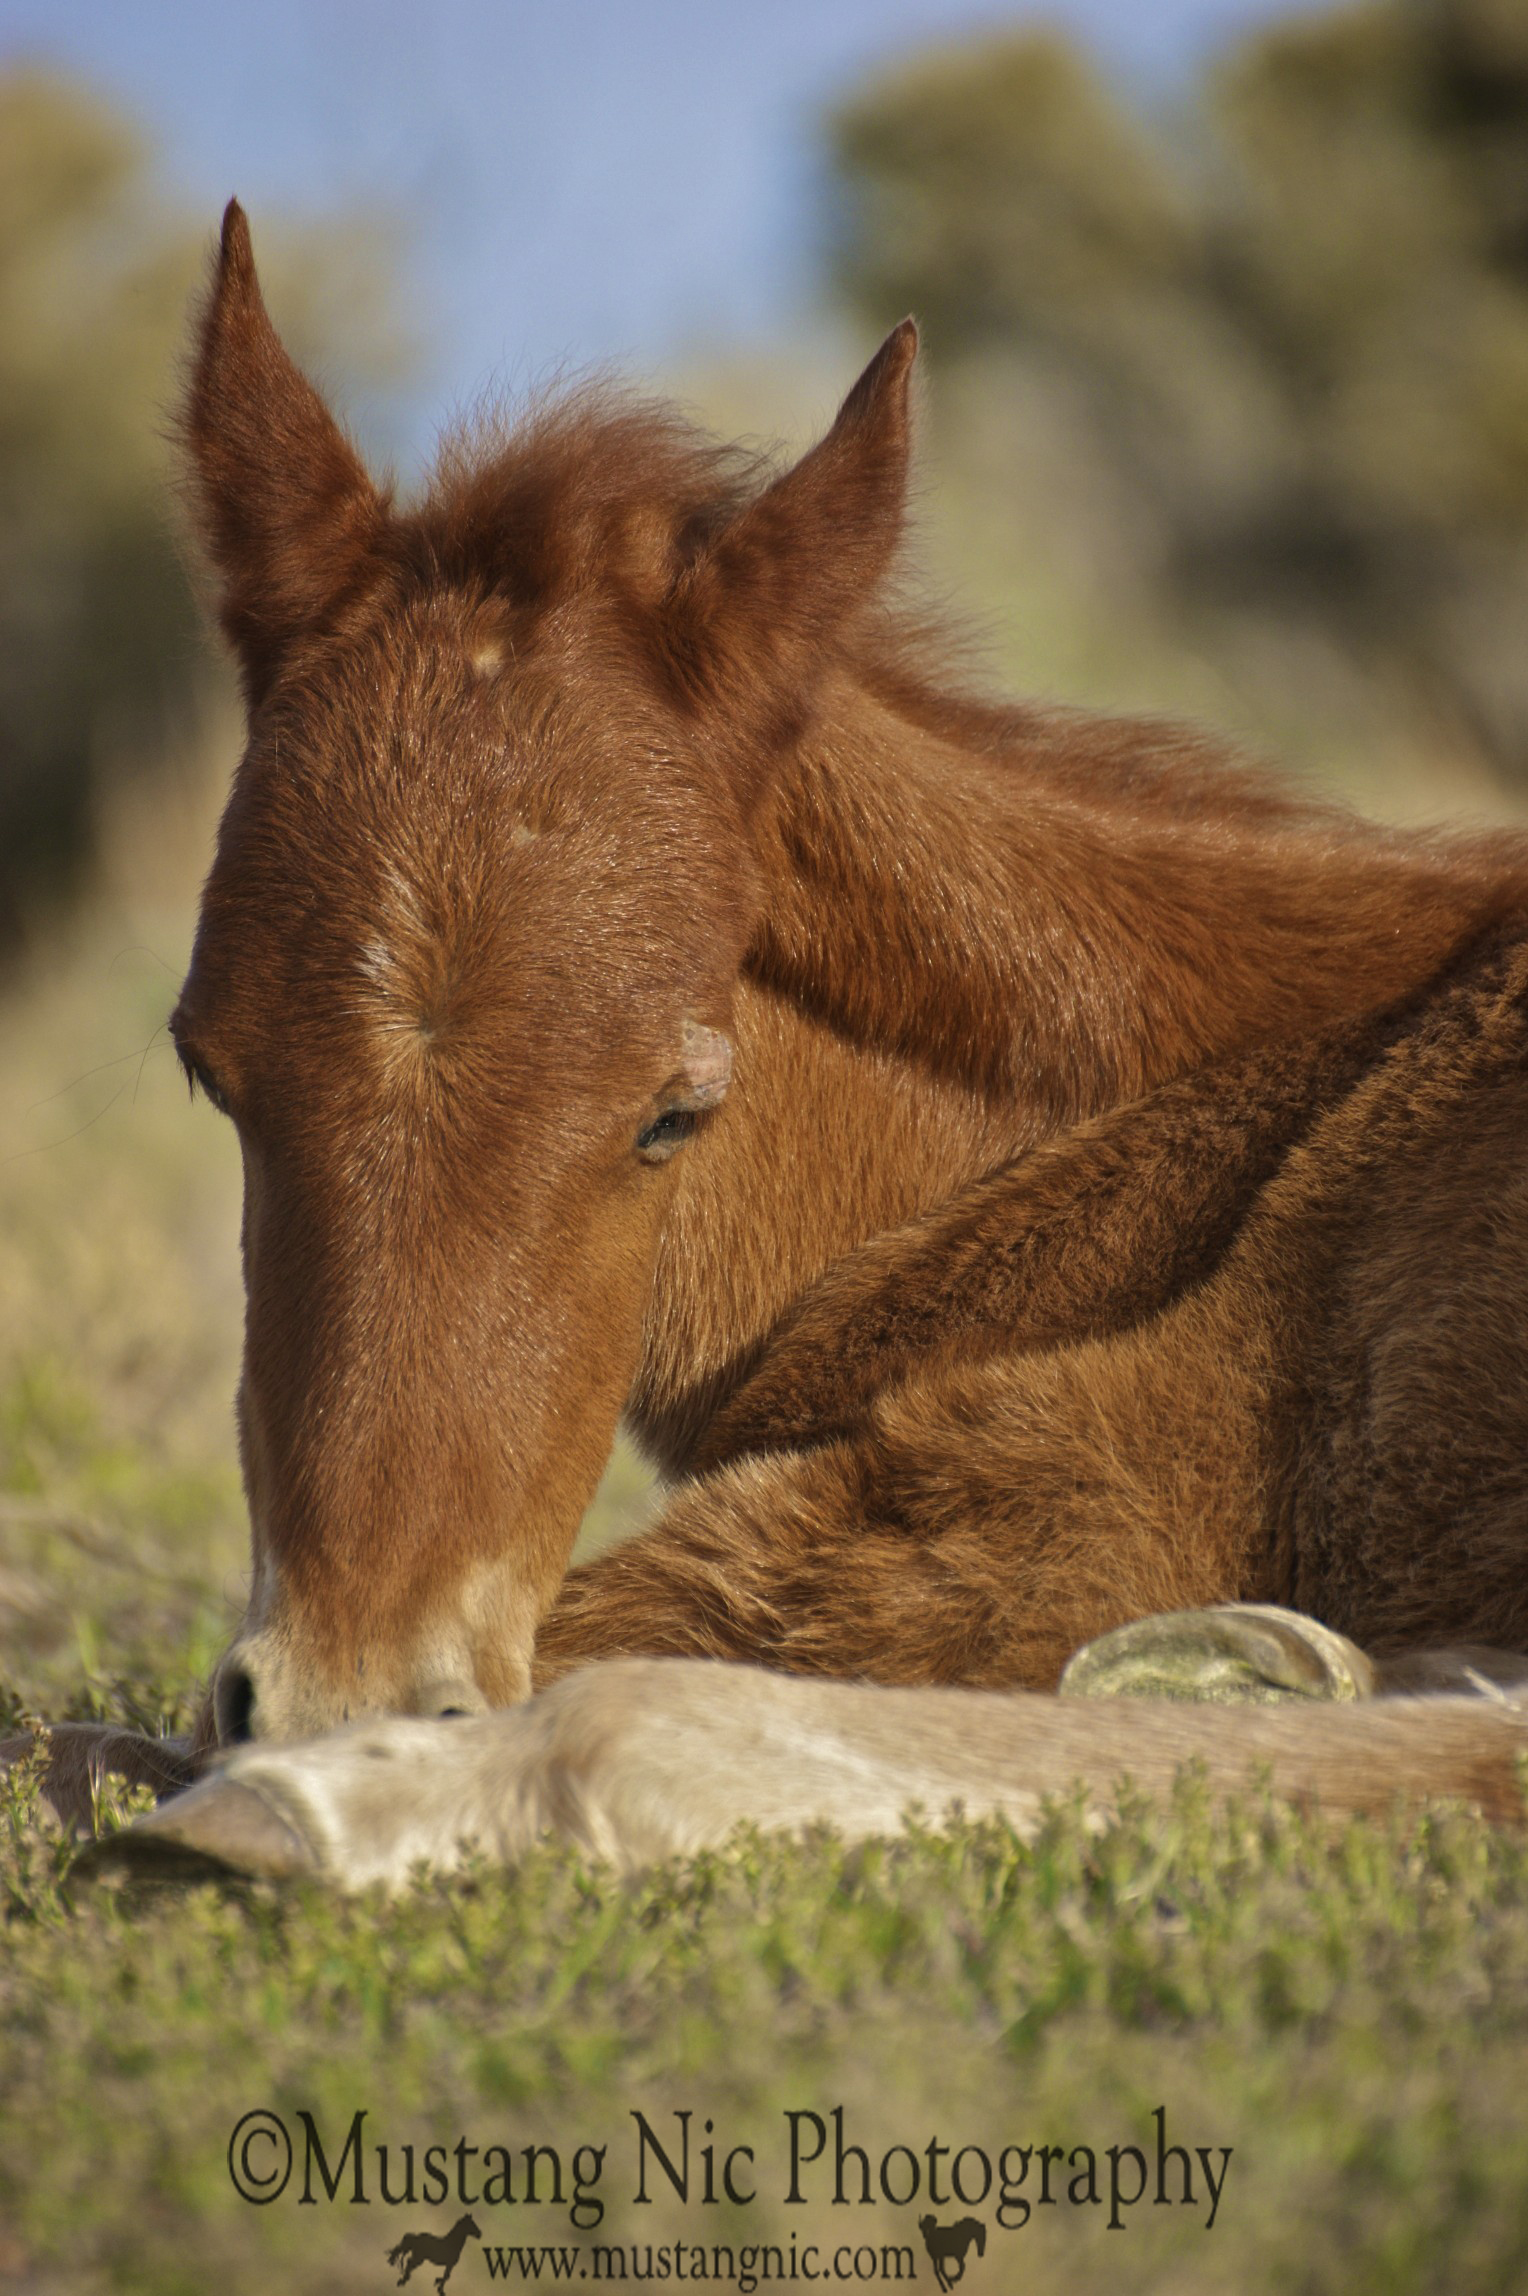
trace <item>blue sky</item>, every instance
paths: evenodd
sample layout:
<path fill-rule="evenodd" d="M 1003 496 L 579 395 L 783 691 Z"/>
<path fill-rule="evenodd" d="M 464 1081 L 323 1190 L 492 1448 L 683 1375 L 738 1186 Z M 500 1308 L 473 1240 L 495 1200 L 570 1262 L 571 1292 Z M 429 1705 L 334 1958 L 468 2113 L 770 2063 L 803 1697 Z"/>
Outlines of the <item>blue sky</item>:
<path fill-rule="evenodd" d="M 0 0 L 0 59 L 58 63 L 131 108 L 158 137 L 171 184 L 214 217 L 231 191 L 253 212 L 383 205 L 400 229 L 425 350 L 419 421 L 427 404 L 565 366 L 612 360 L 642 366 L 698 345 L 767 337 L 786 328 L 812 294 L 817 123 L 824 107 L 868 69 L 913 48 L 1034 13 L 984 0 L 419 0 L 270 0 L 238 9 L 217 0 Z M 1281 12 L 1276 0 L 1055 0 L 1043 13 L 1077 32 L 1125 83 L 1165 90 L 1246 23 Z"/>

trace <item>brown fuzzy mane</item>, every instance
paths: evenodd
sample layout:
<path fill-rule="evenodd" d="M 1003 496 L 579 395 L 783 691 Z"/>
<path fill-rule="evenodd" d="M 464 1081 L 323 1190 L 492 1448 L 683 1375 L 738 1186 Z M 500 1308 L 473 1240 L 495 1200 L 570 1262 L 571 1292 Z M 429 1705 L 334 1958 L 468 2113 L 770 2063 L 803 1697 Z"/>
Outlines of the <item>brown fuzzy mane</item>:
<path fill-rule="evenodd" d="M 630 584 L 648 598 L 709 542 L 773 474 L 765 457 L 711 439 L 674 409 L 607 382 L 589 382 L 533 403 L 513 416 L 496 409 L 456 428 L 443 442 L 422 499 L 397 522 L 403 559 L 422 581 L 502 594 L 511 604 L 542 608 L 589 589 Z"/>

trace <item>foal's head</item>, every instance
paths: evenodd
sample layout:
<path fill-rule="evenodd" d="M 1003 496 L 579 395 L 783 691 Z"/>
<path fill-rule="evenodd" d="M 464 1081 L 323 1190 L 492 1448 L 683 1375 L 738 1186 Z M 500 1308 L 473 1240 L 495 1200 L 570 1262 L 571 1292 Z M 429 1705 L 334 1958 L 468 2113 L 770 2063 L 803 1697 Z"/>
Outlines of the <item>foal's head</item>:
<path fill-rule="evenodd" d="M 239 1411 L 255 1565 L 250 1609 L 215 1685 L 219 1735 L 307 1733 L 369 1710 L 472 1711 L 524 1696 L 536 1625 L 553 1596 L 637 1366 L 641 1319 L 675 1168 L 692 1134 L 718 1121 L 731 1076 L 730 1003 L 762 899 L 753 839 L 776 759 L 810 714 L 814 683 L 878 584 L 898 540 L 905 482 L 910 324 L 891 335 L 816 450 L 769 484 L 654 411 L 586 395 L 541 416 L 478 460 L 452 450 L 420 508 L 395 510 L 284 352 L 260 298 L 244 216 L 232 206 L 203 325 L 186 423 L 199 516 L 247 699 L 249 739 L 224 818 L 173 1032 L 187 1071 L 238 1127 L 245 1168 L 246 1345 Z"/>

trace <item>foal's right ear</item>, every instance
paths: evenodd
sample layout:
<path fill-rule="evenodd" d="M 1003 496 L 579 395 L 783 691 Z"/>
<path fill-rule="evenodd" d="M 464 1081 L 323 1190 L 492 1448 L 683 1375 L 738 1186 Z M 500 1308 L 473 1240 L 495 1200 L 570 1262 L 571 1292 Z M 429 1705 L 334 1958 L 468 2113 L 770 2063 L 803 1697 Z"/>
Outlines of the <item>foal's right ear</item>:
<path fill-rule="evenodd" d="M 313 387 L 293 364 L 271 324 L 260 292 L 246 217 L 235 200 L 226 208 L 213 286 L 206 305 L 183 425 L 202 535 L 220 582 L 219 619 L 240 661 L 249 700 L 259 701 L 287 648 L 322 623 L 361 580 L 386 518 L 388 506 Z"/>

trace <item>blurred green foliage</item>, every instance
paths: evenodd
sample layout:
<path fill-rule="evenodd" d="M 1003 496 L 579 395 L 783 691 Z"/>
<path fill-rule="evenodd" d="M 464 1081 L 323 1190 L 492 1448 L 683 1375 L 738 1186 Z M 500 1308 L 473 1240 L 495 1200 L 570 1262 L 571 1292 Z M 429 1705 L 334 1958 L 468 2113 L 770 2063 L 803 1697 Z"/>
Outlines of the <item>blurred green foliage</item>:
<path fill-rule="evenodd" d="M 170 434 L 189 299 L 201 273 L 212 216 L 186 216 L 162 191 L 143 138 L 100 100 L 36 70 L 0 74 L 0 959 L 14 950 L 37 910 L 79 881 L 90 860 L 93 809 L 102 777 L 152 764 L 169 728 L 210 672 L 174 524 Z M 261 231 L 263 269 L 293 345 L 377 386 L 397 374 L 406 354 L 385 314 L 376 232 Z"/>
<path fill-rule="evenodd" d="M 963 379 L 958 422 L 982 489 L 1023 515 L 1026 424 L 1049 422 L 1090 477 L 1075 489 L 1095 554 L 1242 685 L 1257 633 L 1265 679 L 1287 677 L 1291 658 L 1269 630 L 1333 649 L 1437 730 L 1441 744 L 1483 755 L 1499 773 L 1528 779 L 1528 16 L 1522 0 L 1375 0 L 1275 24 L 1231 51 L 1173 119 L 1135 113 L 1058 34 L 1029 30 L 922 57 L 866 89 L 832 123 L 839 203 L 837 278 L 855 310 L 880 327 L 911 308 L 924 320 L 935 372 Z"/>

